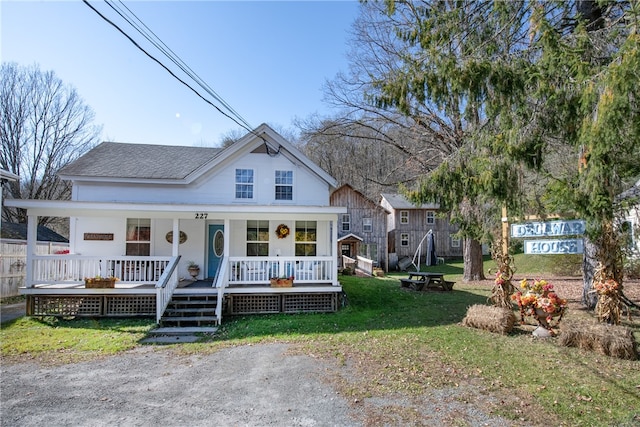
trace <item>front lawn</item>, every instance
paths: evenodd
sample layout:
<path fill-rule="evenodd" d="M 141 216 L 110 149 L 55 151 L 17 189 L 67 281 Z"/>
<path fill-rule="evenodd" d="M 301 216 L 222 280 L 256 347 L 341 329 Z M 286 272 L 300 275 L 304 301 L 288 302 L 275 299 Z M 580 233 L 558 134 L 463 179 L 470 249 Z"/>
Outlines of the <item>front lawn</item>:
<path fill-rule="evenodd" d="M 460 402 L 475 402 L 482 397 L 487 405 L 483 409 L 529 425 L 606 426 L 630 426 L 640 424 L 640 362 L 616 359 L 594 353 L 558 346 L 556 339 L 535 340 L 527 330 L 519 328 L 507 337 L 459 325 L 470 304 L 485 304 L 492 285 L 491 279 L 480 284 L 466 285 L 459 281 L 459 265 L 435 266 L 457 282 L 452 292 L 417 292 L 401 289 L 397 275 L 381 278 L 340 277 L 347 297 L 345 305 L 338 313 L 226 317 L 218 333 L 197 343 L 172 346 L 171 351 L 191 353 L 216 351 L 221 346 L 249 344 L 263 342 L 288 342 L 292 344 L 291 351 L 330 360 L 348 368 L 336 382 L 341 392 L 356 401 L 393 396 L 415 401 L 443 390 L 453 391 Z M 62 363 L 115 353 L 139 346 L 139 341 L 153 325 L 150 320 L 52 320 L 20 319 L 1 329 L 2 356 L 5 361 L 26 360 Z M 637 317 L 626 325 L 633 327 L 637 340 L 640 335 L 640 323 Z M 420 422 L 410 418 L 402 418 L 409 423 Z M 401 409 L 388 407 L 389 413 Z"/>

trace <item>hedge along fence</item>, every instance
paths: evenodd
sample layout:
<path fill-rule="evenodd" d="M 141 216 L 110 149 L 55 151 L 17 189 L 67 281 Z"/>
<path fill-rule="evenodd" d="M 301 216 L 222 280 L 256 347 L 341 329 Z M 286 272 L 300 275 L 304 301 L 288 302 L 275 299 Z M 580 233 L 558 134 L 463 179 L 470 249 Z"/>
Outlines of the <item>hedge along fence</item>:
<path fill-rule="evenodd" d="M 24 285 L 26 274 L 27 245 L 25 241 L 9 239 L 2 239 L 0 242 L 0 297 L 2 298 L 20 295 L 18 289 Z M 36 253 L 39 255 L 54 254 L 61 251 L 67 251 L 70 246 L 66 243 L 38 242 L 36 248 Z"/>

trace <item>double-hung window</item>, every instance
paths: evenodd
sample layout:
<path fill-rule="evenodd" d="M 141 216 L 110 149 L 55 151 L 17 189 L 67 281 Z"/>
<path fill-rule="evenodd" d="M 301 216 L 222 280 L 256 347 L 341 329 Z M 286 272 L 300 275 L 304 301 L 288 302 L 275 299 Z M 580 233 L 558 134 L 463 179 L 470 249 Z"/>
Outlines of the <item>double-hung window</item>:
<path fill-rule="evenodd" d="M 151 236 L 151 220 L 142 218 L 127 218 L 126 239 L 126 255 L 133 256 L 150 256 Z"/>
<path fill-rule="evenodd" d="M 295 221 L 295 256 L 316 256 L 317 234 L 317 225 L 316 221 Z"/>
<path fill-rule="evenodd" d="M 235 169 L 235 199 L 253 199 L 254 181 L 254 173 L 253 169 Z"/>
<path fill-rule="evenodd" d="M 342 214 L 342 220 L 341 222 L 342 226 L 341 228 L 343 232 L 348 232 L 351 230 L 350 223 L 350 214 Z"/>
<path fill-rule="evenodd" d="M 400 211 L 400 224 L 408 224 L 409 222 L 409 211 L 403 210 L 405 211 Z"/>
<path fill-rule="evenodd" d="M 372 219 L 370 218 L 363 218 L 363 232 L 372 232 Z"/>
<path fill-rule="evenodd" d="M 435 224 L 435 213 L 432 211 L 427 211 L 426 214 L 426 223 L 429 224 Z"/>
<path fill-rule="evenodd" d="M 269 256 L 269 220 L 247 220 L 247 232 L 246 236 L 247 244 L 247 256 Z"/>
<path fill-rule="evenodd" d="M 402 247 L 406 247 L 409 246 L 409 233 L 401 233 L 400 236 L 400 244 Z"/>
<path fill-rule="evenodd" d="M 293 200 L 293 171 L 277 170 L 275 172 L 275 200 Z"/>

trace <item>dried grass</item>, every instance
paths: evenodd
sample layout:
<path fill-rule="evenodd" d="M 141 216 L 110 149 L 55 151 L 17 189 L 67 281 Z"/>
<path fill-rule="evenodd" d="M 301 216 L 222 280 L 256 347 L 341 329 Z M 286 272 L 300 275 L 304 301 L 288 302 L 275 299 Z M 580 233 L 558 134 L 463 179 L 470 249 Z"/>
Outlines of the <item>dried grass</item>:
<path fill-rule="evenodd" d="M 595 323 L 582 320 L 574 320 L 563 324 L 559 340 L 560 345 L 594 351 L 601 354 L 622 359 L 636 360 L 638 355 L 632 330 L 624 326 Z"/>
<path fill-rule="evenodd" d="M 504 307 L 499 307 L 476 304 L 468 308 L 467 313 L 462 322 L 463 326 L 471 327 L 505 335 L 512 331 L 516 321 L 516 317 L 512 309 Z"/>

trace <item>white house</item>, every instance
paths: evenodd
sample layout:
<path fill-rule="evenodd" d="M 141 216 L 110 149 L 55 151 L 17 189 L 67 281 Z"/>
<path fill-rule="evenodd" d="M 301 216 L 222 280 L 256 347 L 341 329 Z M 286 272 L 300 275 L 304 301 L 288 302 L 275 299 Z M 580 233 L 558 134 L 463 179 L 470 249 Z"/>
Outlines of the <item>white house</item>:
<path fill-rule="evenodd" d="M 71 201 L 5 200 L 7 206 L 25 208 L 28 213 L 28 273 L 23 293 L 27 295 L 27 314 L 98 315 L 154 315 L 161 322 L 171 301 L 181 295 L 196 295 L 215 301 L 215 318 L 218 323 L 223 314 L 336 310 L 341 289 L 337 276 L 337 244 L 338 218 L 347 208 L 330 206 L 329 197 L 337 182 L 268 126 L 263 124 L 227 148 L 184 147 L 104 142 L 59 171 L 60 178 L 73 182 Z M 70 255 L 37 255 L 34 249 L 37 220 L 41 216 L 70 217 Z M 118 277 L 114 288 L 87 289 L 83 279 L 97 275 Z M 270 278 L 293 277 L 293 287 L 272 287 Z M 188 262 L 198 264 L 200 269 L 192 282 Z"/>

